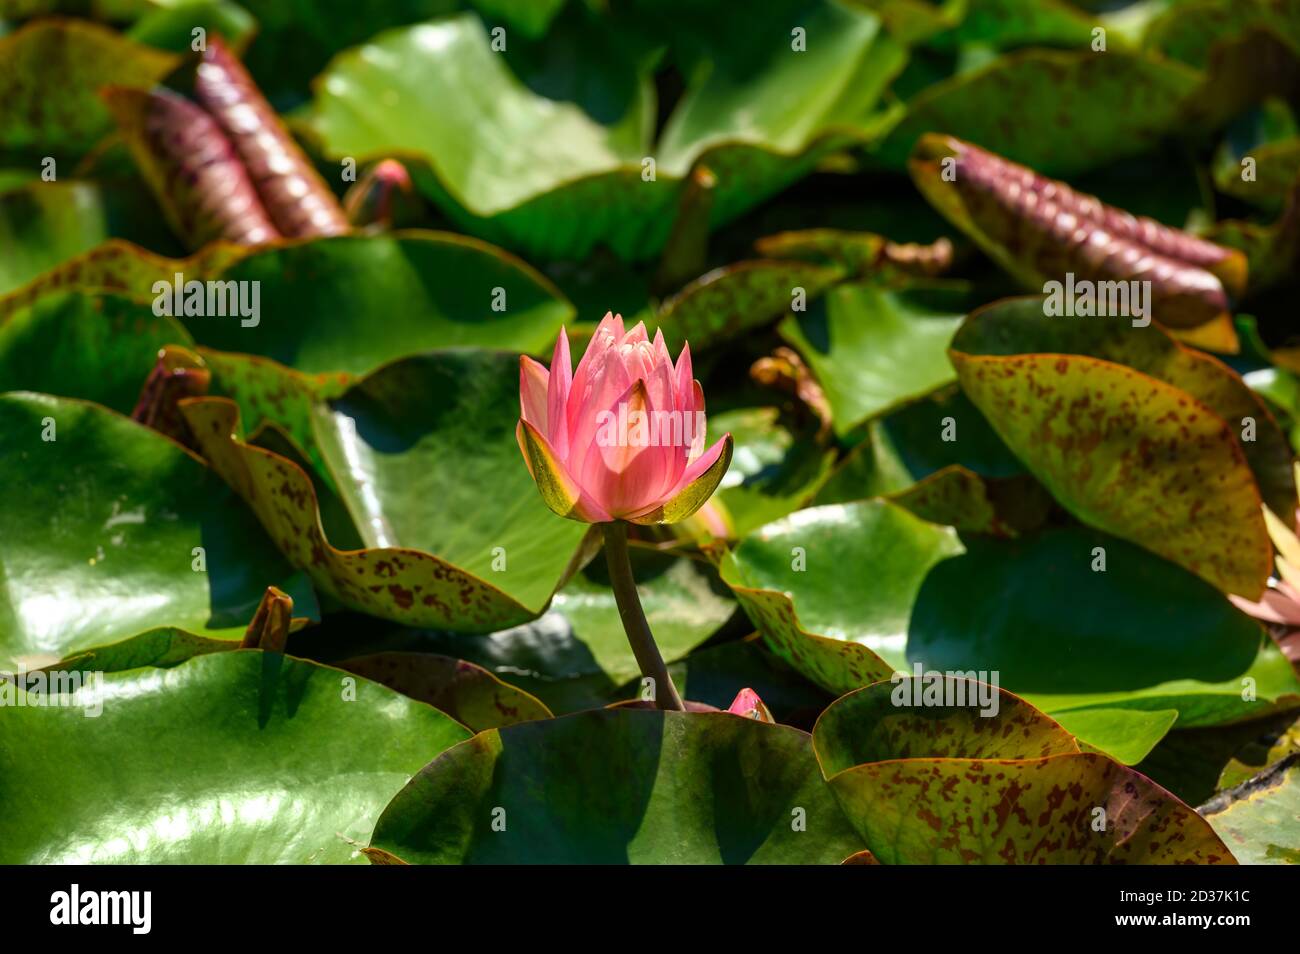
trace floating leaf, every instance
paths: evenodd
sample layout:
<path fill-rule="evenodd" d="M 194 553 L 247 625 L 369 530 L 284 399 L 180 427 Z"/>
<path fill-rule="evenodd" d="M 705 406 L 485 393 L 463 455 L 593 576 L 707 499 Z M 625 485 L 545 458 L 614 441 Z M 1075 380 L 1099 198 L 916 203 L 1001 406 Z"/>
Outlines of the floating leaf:
<path fill-rule="evenodd" d="M 270 652 L 238 651 L 200 656 L 168 670 L 138 669 L 92 678 L 77 695 L 59 694 L 59 705 L 7 705 L 0 710 L 0 791 L 7 809 L 0 819 L 0 858 L 9 864 L 96 863 L 206 864 L 341 863 L 359 859 L 357 844 L 365 841 L 382 807 L 428 759 L 468 737 L 469 732 L 441 712 L 356 676 L 349 701 L 343 672 Z M 81 782 L 68 785 L 69 769 Z"/>
<path fill-rule="evenodd" d="M 1013 537 L 1025 531 L 1036 529 L 1047 520 L 1054 502 L 1041 485 L 1027 476 L 1004 478 L 985 478 L 959 465 L 952 465 L 929 475 L 909 488 L 889 495 L 891 501 L 932 523 L 951 526 L 959 531 Z"/>
<path fill-rule="evenodd" d="M 0 39 L 0 149 L 36 158 L 75 159 L 91 149 L 112 127 L 111 118 L 96 94 L 104 85 L 150 86 L 166 75 L 179 63 L 178 57 L 127 40 L 110 29 L 82 20 L 38 19 Z"/>
<path fill-rule="evenodd" d="M 808 362 L 820 382 L 831 405 L 836 433 L 844 435 L 865 421 L 950 383 L 954 376 L 945 351 L 961 319 L 957 315 L 938 313 L 901 293 L 884 290 L 865 284 L 834 287 L 804 318 L 788 317 L 779 328 L 783 336 L 794 345 Z"/>
<path fill-rule="evenodd" d="M 392 801 L 379 820 L 368 853 L 374 861 L 394 860 L 412 863 L 836 863 L 862 847 L 846 825 L 822 779 L 806 733 L 725 713 L 684 713 L 613 708 L 487 731 L 434 760 Z"/>
<path fill-rule="evenodd" d="M 54 661 L 70 653 L 126 638 L 154 627 L 173 626 L 204 636 L 238 640 L 267 586 L 274 583 L 293 594 L 302 614 L 315 616 L 312 590 L 281 558 L 249 512 L 201 462 L 161 435 L 96 405 L 41 395 L 19 393 L 0 396 L 0 441 L 7 449 L 3 464 L 5 486 L 25 488 L 22 495 L 7 494 L 0 503 L 0 523 L 7 528 L 0 550 L 6 585 L 0 604 L 4 628 L 0 652 L 6 660 Z"/>
<path fill-rule="evenodd" d="M 1233 850 L 1242 862 L 1250 864 L 1300 864 L 1300 756 L 1293 755 L 1236 788 L 1217 797 L 1200 809 L 1210 824 Z"/>
<path fill-rule="evenodd" d="M 953 531 L 930 524 L 883 500 L 803 509 L 746 537 L 722 562 L 722 575 L 772 650 L 797 670 L 831 692 L 842 693 L 888 677 L 902 661 L 911 609 L 927 572 L 944 557 L 961 551 Z M 850 574 L 854 582 L 847 586 L 843 574 Z"/>
<path fill-rule="evenodd" d="M 1050 175 L 1069 175 L 1090 170 L 1117 159 L 1142 153 L 1184 121 L 1189 101 L 1203 79 L 1200 73 L 1181 64 L 1126 52 L 1059 51 L 1029 49 L 998 57 L 986 66 L 931 85 L 909 102 L 907 113 L 880 146 L 883 158 L 900 168 L 918 139 L 925 133 L 939 131 L 969 141 Z"/>
<path fill-rule="evenodd" d="M 813 730 L 813 745 L 823 772 L 829 778 L 849 768 L 871 762 L 920 758 L 1033 759 L 1080 751 L 1073 737 L 1056 722 L 1012 694 L 974 680 L 937 675 L 933 678 L 906 676 L 868 686 L 841 697 L 824 711 Z"/>
<path fill-rule="evenodd" d="M 1088 319 L 1046 318 L 1039 297 L 1003 300 L 974 311 L 952 342 L 955 352 L 987 356 L 1040 353 L 1085 355 L 1127 366 L 1183 390 L 1211 408 L 1243 437 L 1239 443 L 1255 476 L 1265 503 L 1277 513 L 1293 513 L 1297 505 L 1291 447 L 1265 404 L 1251 390 L 1240 376 L 1215 358 L 1182 345 L 1156 327 L 1135 328 L 1122 319 Z"/>
<path fill-rule="evenodd" d="M 226 399 L 190 400 L 181 407 L 204 455 L 251 507 L 291 562 L 305 570 L 318 587 L 349 607 L 410 625 L 444 627 L 463 632 L 487 632 L 529 620 L 542 612 L 558 585 L 580 564 L 579 546 L 586 528 L 554 516 L 545 508 L 520 461 L 513 431 L 517 418 L 518 364 L 513 354 L 466 351 L 436 353 L 390 365 L 360 382 L 315 415 L 314 440 L 368 550 L 340 551 L 331 546 L 318 523 L 317 495 L 307 475 L 291 460 L 236 439 L 239 409 Z"/>
<path fill-rule="evenodd" d="M 465 661 L 430 653 L 383 652 L 342 661 L 338 667 L 380 683 L 402 694 L 429 704 L 446 713 L 476 732 L 532 720 L 553 718 L 551 711 L 532 695 L 502 681 L 486 669 Z"/>
<path fill-rule="evenodd" d="M 1139 544 L 1195 572 L 1224 591 L 1255 599 L 1261 594 L 1271 569 L 1272 556 L 1259 507 L 1259 493 L 1231 427 L 1207 406 L 1182 390 L 1122 365 L 1079 355 L 1037 354 L 1010 356 L 979 356 L 951 352 L 963 388 L 1007 444 L 1062 505 L 1085 523 Z"/>
<path fill-rule="evenodd" d="M 388 361 L 420 351 L 461 346 L 493 347 L 534 354 L 547 350 L 574 310 L 547 280 L 514 257 L 476 240 L 444 233 L 415 231 L 374 236 L 340 236 L 268 247 L 241 258 L 231 266 L 196 277 L 213 281 L 259 282 L 259 315 L 254 325 L 237 316 L 187 318 L 186 322 L 199 344 L 219 350 L 259 354 L 306 373 L 347 371 L 361 375 Z M 376 333 L 375 322 L 382 320 L 383 334 Z"/>

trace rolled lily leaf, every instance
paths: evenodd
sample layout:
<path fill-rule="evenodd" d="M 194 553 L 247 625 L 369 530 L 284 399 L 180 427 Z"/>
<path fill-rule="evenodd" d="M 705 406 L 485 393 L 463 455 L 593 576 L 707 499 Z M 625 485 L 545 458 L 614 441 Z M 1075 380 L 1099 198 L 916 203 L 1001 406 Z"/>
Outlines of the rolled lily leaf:
<path fill-rule="evenodd" d="M 1231 310 L 1231 298 L 1244 290 L 1247 264 L 1243 255 L 1146 218 L 1135 217 L 955 137 L 928 133 L 919 140 L 909 165 L 917 185 L 933 205 L 1005 269 L 1029 287 L 1046 292 L 1045 282 L 1065 282 L 1067 274 L 1089 282 L 1150 281 L 1150 316 L 1169 327 L 1192 328 L 1221 318 Z"/>
<path fill-rule="evenodd" d="M 194 95 L 226 134 L 241 159 L 272 221 L 284 237 L 310 237 L 340 234 L 350 229 L 341 205 L 298 146 L 240 62 L 218 37 L 211 37 L 196 72 Z"/>
<path fill-rule="evenodd" d="M 124 135 L 138 166 L 155 194 L 170 225 L 193 249 L 218 239 L 254 246 L 281 237 L 264 207 L 235 148 L 212 116 L 180 95 L 161 89 L 150 91 L 111 86 L 102 94 Z"/>

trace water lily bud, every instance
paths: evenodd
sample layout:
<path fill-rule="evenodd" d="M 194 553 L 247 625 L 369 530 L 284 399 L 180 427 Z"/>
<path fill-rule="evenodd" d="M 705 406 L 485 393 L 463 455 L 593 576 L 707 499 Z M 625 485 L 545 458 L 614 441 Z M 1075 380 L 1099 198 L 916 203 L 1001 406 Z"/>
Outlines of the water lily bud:
<path fill-rule="evenodd" d="M 693 378 L 688 344 L 674 365 L 660 331 L 652 343 L 642 322 L 627 332 L 621 316 L 605 315 L 575 370 L 571 370 L 568 336 L 562 329 L 550 370 L 527 356 L 521 357 L 521 416 L 516 433 L 526 463 L 548 506 L 562 516 L 589 523 L 623 520 L 641 524 L 676 523 L 697 511 L 713 493 L 729 465 L 733 447 L 730 433 L 705 450 L 704 398 L 700 383 Z"/>

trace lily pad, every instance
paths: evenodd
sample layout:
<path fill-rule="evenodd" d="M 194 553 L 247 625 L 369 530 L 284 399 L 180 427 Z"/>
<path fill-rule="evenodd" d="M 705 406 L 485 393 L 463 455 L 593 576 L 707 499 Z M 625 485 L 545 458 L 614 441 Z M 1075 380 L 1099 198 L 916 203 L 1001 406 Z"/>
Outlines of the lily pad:
<path fill-rule="evenodd" d="M 1179 388 L 1208 406 L 1240 434 L 1239 444 L 1254 474 L 1264 501 L 1276 514 L 1292 513 L 1297 505 L 1291 447 L 1267 406 L 1238 374 L 1216 358 L 1180 344 L 1166 332 L 1154 326 L 1136 328 L 1123 319 L 1087 319 L 1045 318 L 1042 298 L 1032 297 L 1004 300 L 974 311 L 953 340 L 953 350 L 966 354 L 989 356 L 1037 353 L 1085 355 L 1124 365 Z"/>
<path fill-rule="evenodd" d="M 1260 509 L 1259 492 L 1236 437 L 1236 431 L 1205 404 L 1183 390 L 1125 366 L 1086 356 L 1054 354 L 979 356 L 953 351 L 951 355 L 963 389 L 1006 443 L 1063 506 L 1085 523 L 1139 544 L 1191 570 L 1224 591 L 1257 600 L 1271 571 L 1272 554 Z"/>
<path fill-rule="evenodd" d="M 198 343 L 215 349 L 259 354 L 306 373 L 339 372 L 366 373 L 383 363 L 418 351 L 461 346 L 494 347 L 539 354 L 551 346 L 562 324 L 573 316 L 572 307 L 545 278 L 514 257 L 476 240 L 450 234 L 418 231 L 375 236 L 344 236 L 272 246 L 243 257 L 229 267 L 194 277 L 204 280 L 260 283 L 258 320 L 210 315 L 183 318 Z M 376 333 L 376 322 L 381 322 L 383 333 Z"/>
<path fill-rule="evenodd" d="M 955 535 L 883 500 L 803 509 L 748 536 L 722 560 L 721 574 L 774 653 L 817 684 L 834 693 L 843 693 L 885 678 L 904 663 L 904 650 L 912 609 L 927 573 L 941 560 L 962 550 Z"/>
<path fill-rule="evenodd" d="M 87 151 L 113 127 L 109 114 L 98 97 L 98 90 L 108 84 L 149 87 L 176 68 L 179 57 L 131 41 L 105 27 L 78 20 L 39 19 L 0 39 L 0 149 L 27 156 L 36 164 L 46 157 L 71 161 Z"/>
<path fill-rule="evenodd" d="M 138 669 L 96 677 L 75 695 L 57 695 L 58 705 L 12 705 L 0 709 L 0 790 L 7 808 L 0 822 L 0 857 L 8 864 L 95 863 L 207 864 L 340 863 L 359 860 L 358 842 L 364 842 L 381 808 L 426 761 L 470 734 L 445 714 L 363 679 L 309 662 L 257 650 L 203 655 L 170 669 Z M 67 784 L 70 767 L 80 782 Z"/>
<path fill-rule="evenodd" d="M 313 438 L 367 549 L 342 551 L 330 545 L 319 524 L 317 495 L 306 473 L 289 459 L 237 439 L 239 408 L 226 398 L 182 401 L 182 410 L 207 459 L 251 506 L 291 562 L 305 570 L 319 588 L 349 607 L 409 625 L 443 627 L 462 632 L 488 632 L 532 619 L 543 611 L 556 588 L 582 563 L 583 525 L 550 514 L 523 466 L 513 432 L 517 418 L 518 361 L 516 355 L 468 350 L 435 353 L 392 364 L 363 380 L 328 405 L 316 405 Z"/>
<path fill-rule="evenodd" d="M 1144 152 L 1183 123 L 1189 99 L 1201 83 L 1201 73 L 1182 64 L 1127 52 L 1057 51 L 1029 49 L 999 57 L 983 68 L 931 85 L 909 102 L 907 113 L 879 147 L 883 159 L 901 169 L 916 140 L 926 132 L 939 131 L 965 139 L 1049 175 L 1066 176 L 1091 170 L 1114 160 Z"/>
<path fill-rule="evenodd" d="M 682 713 L 613 708 L 483 732 L 432 762 L 390 803 L 377 824 L 368 853 L 373 860 L 418 863 L 836 863 L 861 848 L 824 784 L 806 733 L 725 713 Z"/>
<path fill-rule="evenodd" d="M 37 299 L 30 305 L 0 319 L 0 390 L 26 390 L 94 401 L 121 413 L 130 415 L 162 346 L 190 343 L 189 333 L 174 318 L 155 316 L 150 308 L 119 296 L 55 292 Z"/>
<path fill-rule="evenodd" d="M 0 547 L 6 586 L 0 601 L 0 651 L 7 662 L 48 663 L 80 650 L 120 640 L 156 627 L 173 626 L 201 636 L 238 640 L 268 585 L 276 584 L 294 596 L 300 615 L 315 616 L 313 593 L 305 580 L 282 559 L 248 510 L 203 464 L 169 439 L 95 404 L 28 393 L 0 395 L 0 441 L 6 448 L 4 485 L 23 490 L 3 495 L 0 520 L 7 529 Z"/>
<path fill-rule="evenodd" d="M 864 284 L 836 286 L 803 317 L 788 317 L 780 327 L 781 334 L 800 351 L 818 378 L 831 405 L 836 432 L 843 436 L 870 418 L 885 413 L 910 400 L 917 399 L 955 380 L 946 352 L 949 343 L 961 320 L 959 315 L 937 313 L 902 294 Z"/>
<path fill-rule="evenodd" d="M 1300 756 L 1293 755 L 1236 788 L 1217 797 L 1201 809 L 1207 820 L 1245 864 L 1300 864 Z"/>
<path fill-rule="evenodd" d="M 378 682 L 402 694 L 429 704 L 451 716 L 475 732 L 554 716 L 544 704 L 528 693 L 504 682 L 482 667 L 454 658 L 431 653 L 383 652 L 342 661 L 338 667 Z"/>

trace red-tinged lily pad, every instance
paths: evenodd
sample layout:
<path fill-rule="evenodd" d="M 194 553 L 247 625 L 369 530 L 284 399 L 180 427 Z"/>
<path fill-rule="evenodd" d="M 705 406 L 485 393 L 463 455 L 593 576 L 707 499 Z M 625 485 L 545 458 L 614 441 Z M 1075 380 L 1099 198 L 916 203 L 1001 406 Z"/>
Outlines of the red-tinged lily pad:
<path fill-rule="evenodd" d="M 365 677 L 412 698 L 425 702 L 446 713 L 476 732 L 534 720 L 552 718 L 552 713 L 542 702 L 526 692 L 504 682 L 483 667 L 458 659 L 431 653 L 399 652 L 383 652 L 352 658 L 338 663 L 338 667 Z"/>
<path fill-rule="evenodd" d="M 683 713 L 614 708 L 485 731 L 433 761 L 391 802 L 377 823 L 368 853 L 373 862 L 441 863 L 778 863 L 837 863 L 863 847 L 845 821 L 821 777 L 807 733 L 726 713 Z"/>
<path fill-rule="evenodd" d="M 307 661 L 260 651 L 233 651 L 200 656 L 169 669 L 147 668 L 83 677 L 75 696 L 62 681 L 54 705 L 40 705 L 30 692 L 25 704 L 0 707 L 0 794 L 7 809 L 0 818 L 0 861 L 7 863 L 298 864 L 355 862 L 381 808 L 428 760 L 470 736 L 467 730 L 442 712 L 365 679 Z M 80 781 L 68 785 L 69 770 Z"/>
<path fill-rule="evenodd" d="M 1196 812 L 1141 775 L 1101 755 L 1080 753 L 1076 740 L 1055 721 L 1008 692 L 970 679 L 932 673 L 876 684 L 843 697 L 825 711 L 813 731 L 813 745 L 825 775 L 846 813 L 880 863 L 1032 863 L 1233 863 L 1233 857 Z"/>
<path fill-rule="evenodd" d="M 91 149 L 112 127 L 111 118 L 96 94 L 101 87 L 111 84 L 149 87 L 173 70 L 180 60 L 174 55 L 135 43 L 102 26 L 78 20 L 45 19 L 35 21 L 0 39 L 0 149 L 39 160 L 48 156 L 68 163 Z"/>
<path fill-rule="evenodd" d="M 300 616 L 317 616 L 312 588 L 286 563 L 246 508 L 201 462 L 162 435 L 94 404 L 27 393 L 0 396 L 0 444 L 4 445 L 3 484 L 13 490 L 0 498 L 0 562 L 7 583 L 0 598 L 0 618 L 5 619 L 0 654 L 9 670 L 18 662 L 42 666 L 75 652 L 124 639 L 157 627 L 176 627 L 199 636 L 238 640 L 268 585 L 274 584 L 294 595 Z"/>
<path fill-rule="evenodd" d="M 824 773 L 828 778 L 857 765 L 900 759 L 928 758 L 1033 759 L 1080 752 L 1076 739 L 1051 718 L 1009 692 L 971 679 L 934 674 L 901 676 L 863 688 L 841 697 L 824 711 L 813 730 L 813 746 Z"/>
<path fill-rule="evenodd" d="M 973 355 L 953 350 L 951 355 L 963 389 L 1006 443 L 1063 506 L 1085 523 L 1139 544 L 1195 572 L 1224 591 L 1257 600 L 1271 572 L 1272 553 L 1260 508 L 1260 494 L 1232 427 L 1205 404 L 1187 392 L 1128 367 L 1092 357 L 1065 354 Z"/>
<path fill-rule="evenodd" d="M 182 401 L 182 410 L 204 456 L 250 505 L 291 562 L 307 571 L 317 586 L 349 607 L 409 625 L 440 627 L 462 632 L 487 632 L 531 620 L 543 611 L 555 590 L 582 562 L 585 527 L 549 513 L 520 462 L 513 431 L 517 418 L 518 363 L 516 355 L 468 350 L 436 353 L 386 366 L 328 404 L 317 405 L 313 423 L 313 440 L 367 549 L 344 551 L 333 548 L 320 527 L 316 492 L 307 474 L 288 458 L 237 439 L 239 408 L 226 398 Z"/>
<path fill-rule="evenodd" d="M 1085 355 L 1121 364 L 1181 389 L 1205 404 L 1234 429 L 1266 504 L 1277 514 L 1293 513 L 1297 505 L 1292 452 L 1286 436 L 1261 398 L 1247 386 L 1240 375 L 1215 358 L 1181 344 L 1158 327 L 1133 327 L 1127 319 L 1046 318 L 1041 297 L 1004 300 L 974 311 L 953 340 L 952 348 L 962 354 L 988 356 L 1041 353 Z"/>
<path fill-rule="evenodd" d="M 1096 753 L 1080 753 L 1025 760 L 961 758 L 913 758 L 863 764 L 834 775 L 829 782 L 846 814 L 882 864 L 916 863 L 945 864 L 1234 864 L 1233 855 L 1209 826 L 1195 811 L 1137 772 Z"/>

